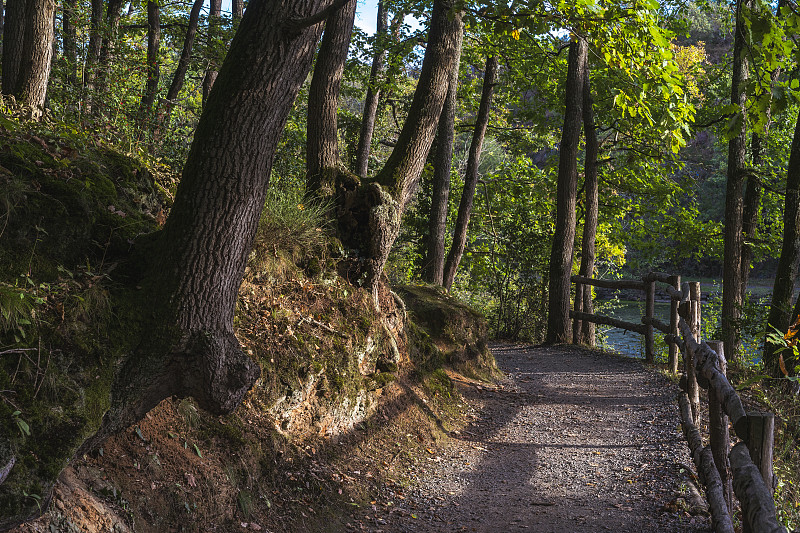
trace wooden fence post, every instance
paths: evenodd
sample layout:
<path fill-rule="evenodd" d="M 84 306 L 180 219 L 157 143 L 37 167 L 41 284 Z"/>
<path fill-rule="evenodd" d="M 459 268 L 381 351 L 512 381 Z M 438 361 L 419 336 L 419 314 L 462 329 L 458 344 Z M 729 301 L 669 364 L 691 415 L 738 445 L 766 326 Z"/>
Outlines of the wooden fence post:
<path fill-rule="evenodd" d="M 573 320 L 573 344 L 582 344 L 583 341 L 582 336 L 582 321 L 577 318 L 577 313 L 583 312 L 583 291 L 585 290 L 584 285 L 577 281 L 575 282 L 574 310 L 576 314 Z"/>
<path fill-rule="evenodd" d="M 648 319 L 646 332 L 645 333 L 645 356 L 646 362 L 651 364 L 654 363 L 654 329 L 651 321 L 654 317 L 655 303 L 655 281 L 647 277 L 642 281 L 645 281 L 645 290 L 646 298 L 645 315 Z"/>
<path fill-rule="evenodd" d="M 670 334 L 677 338 L 679 334 L 678 329 L 678 322 L 679 318 L 678 313 L 679 300 L 671 299 L 670 308 Z M 669 369 L 673 376 L 678 374 L 678 347 L 676 343 L 669 343 Z M 676 291 L 680 291 L 681 279 L 680 275 L 670 276 L 670 282 L 672 286 Z"/>
<path fill-rule="evenodd" d="M 774 414 L 769 412 L 752 412 L 747 415 L 749 426 L 747 444 L 751 458 L 759 470 L 766 486 L 771 494 L 774 490 L 773 455 L 774 427 Z"/>
<path fill-rule="evenodd" d="M 700 426 L 699 397 L 699 388 L 696 376 L 696 355 L 692 349 L 687 344 L 686 355 L 686 363 L 685 367 L 687 383 L 687 391 L 692 409 L 695 424 Z M 690 326 L 695 340 L 699 342 L 700 338 L 700 333 L 699 329 L 700 321 L 700 286 L 699 282 L 684 283 L 688 288 L 689 295 L 688 308 L 688 322 Z"/>
<path fill-rule="evenodd" d="M 701 342 L 701 297 L 700 282 L 689 282 L 690 292 L 691 309 L 692 323 L 692 330 L 696 341 Z"/>
<path fill-rule="evenodd" d="M 724 498 L 729 511 L 732 511 L 733 484 L 730 469 L 729 455 L 730 447 L 729 420 L 723 409 L 712 384 L 708 389 L 709 411 L 709 422 L 710 444 L 715 464 L 719 473 L 722 485 Z M 710 348 L 717 353 L 720 372 L 725 376 L 727 364 L 724 355 L 724 346 L 722 341 L 713 341 L 706 341 Z"/>

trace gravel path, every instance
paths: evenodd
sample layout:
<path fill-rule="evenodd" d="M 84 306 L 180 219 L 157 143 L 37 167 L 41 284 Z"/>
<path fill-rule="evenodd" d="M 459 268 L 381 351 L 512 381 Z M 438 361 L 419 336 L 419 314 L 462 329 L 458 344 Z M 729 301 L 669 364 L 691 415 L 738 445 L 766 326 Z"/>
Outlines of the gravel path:
<path fill-rule="evenodd" d="M 477 531 L 481 532 L 534 531 L 538 533 L 593 532 L 710 531 L 707 517 L 690 515 L 685 499 L 689 482 L 682 465 L 692 464 L 680 431 L 675 396 L 678 389 L 656 372 L 646 369 L 636 360 L 568 346 L 534 347 L 519 345 L 494 345 L 495 358 L 507 377 L 495 388 L 466 383 L 459 386 L 471 409 L 473 422 L 436 456 L 416 464 L 411 485 L 388 510 L 375 509 L 370 519 L 372 531 Z"/>

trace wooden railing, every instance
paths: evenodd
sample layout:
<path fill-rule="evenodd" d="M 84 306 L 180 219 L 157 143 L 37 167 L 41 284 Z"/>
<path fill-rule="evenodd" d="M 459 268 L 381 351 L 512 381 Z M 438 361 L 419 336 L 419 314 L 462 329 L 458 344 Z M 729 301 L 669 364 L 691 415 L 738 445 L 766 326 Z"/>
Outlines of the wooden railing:
<path fill-rule="evenodd" d="M 740 504 L 744 533 L 770 533 L 787 532 L 777 520 L 773 497 L 774 481 L 772 462 L 774 414 L 761 412 L 746 412 L 740 397 L 727 379 L 723 344 L 719 341 L 702 341 L 700 333 L 700 283 L 680 283 L 680 277 L 651 272 L 640 281 L 609 281 L 573 276 L 572 280 L 576 285 L 576 310 L 570 313 L 576 327 L 581 327 L 580 320 L 609 325 L 640 333 L 645 336 L 645 353 L 648 361 L 653 361 L 653 329 L 663 332 L 670 347 L 669 368 L 676 375 L 678 364 L 678 348 L 683 354 L 683 375 L 680 381 L 682 391 L 678 398 L 684 434 L 701 481 L 705 486 L 713 527 L 716 532 L 733 533 L 732 511 L 734 493 Z M 641 325 L 580 311 L 577 302 L 582 301 L 582 291 L 588 285 L 618 289 L 636 289 L 645 291 L 646 305 Z M 653 317 L 654 308 L 655 282 L 666 283 L 671 306 L 669 325 Z M 700 388 L 708 391 L 708 445 L 704 445 L 700 429 Z M 730 425 L 740 442 L 731 448 Z"/>

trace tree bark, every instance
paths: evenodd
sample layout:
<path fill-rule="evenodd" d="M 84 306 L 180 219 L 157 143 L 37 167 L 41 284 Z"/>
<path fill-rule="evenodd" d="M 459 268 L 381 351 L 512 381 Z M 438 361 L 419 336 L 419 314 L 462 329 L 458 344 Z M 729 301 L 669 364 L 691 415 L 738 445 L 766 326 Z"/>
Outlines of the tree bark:
<path fill-rule="evenodd" d="M 85 103 L 86 111 L 91 113 L 91 94 L 93 91 L 102 44 L 103 22 L 103 14 L 104 0 L 91 0 L 90 28 L 89 29 L 89 41 L 86 52 L 83 83 L 85 94 Z"/>
<path fill-rule="evenodd" d="M 773 288 L 772 300 L 768 317 L 768 325 L 776 328 L 782 332 L 786 332 L 791 324 L 792 316 L 791 304 L 800 258 L 800 117 L 797 118 L 787 171 L 784 213 L 783 217 L 784 227 L 783 241 Z M 777 347 L 765 342 L 764 355 L 764 360 L 766 368 L 771 375 L 778 377 L 782 375 L 778 366 L 778 357 L 775 351 Z"/>
<path fill-rule="evenodd" d="M 276 148 L 291 107 L 310 68 L 320 28 L 319 24 L 291 31 L 285 29 L 299 14 L 310 16 L 326 6 L 322 0 L 290 1 L 253 0 L 248 8 L 199 121 L 171 213 L 153 251 L 149 271 L 141 284 L 148 323 L 155 325 L 122 368 L 113 391 L 112 406 L 97 437 L 88 446 L 138 420 L 161 400 L 170 395 L 193 396 L 203 408 L 218 414 L 233 411 L 260 373 L 258 366 L 242 352 L 232 330 L 238 291 L 262 210 Z M 161 302 L 153 310 L 152 302 Z"/>
<path fill-rule="evenodd" d="M 160 132 L 169 122 L 172 110 L 175 101 L 178 97 L 183 86 L 191 59 L 192 50 L 197 33 L 200 13 L 205 0 L 195 0 L 190 12 L 186 34 L 184 40 L 183 48 L 169 89 L 165 98 L 164 109 L 159 113 L 158 122 L 156 129 Z"/>
<path fill-rule="evenodd" d="M 26 15 L 26 0 L 7 0 L 5 8 L 5 23 L 3 39 L 2 77 L 2 94 L 15 94 L 19 83 L 25 35 Z"/>
<path fill-rule="evenodd" d="M 102 95 L 106 94 L 109 70 L 113 59 L 113 51 L 117 40 L 121 13 L 124 6 L 124 0 L 108 0 L 103 38 L 102 39 L 97 71 L 97 94 Z"/>
<path fill-rule="evenodd" d="M 586 277 L 593 277 L 594 273 L 596 235 L 598 223 L 599 203 L 598 176 L 598 163 L 599 145 L 595 127 L 593 107 L 593 99 L 591 91 L 588 64 L 587 60 L 584 78 L 584 88 L 582 113 L 585 142 L 584 182 L 585 200 L 585 217 L 581 248 L 581 262 L 579 275 Z M 581 331 L 577 332 L 577 342 L 591 346 L 595 344 L 595 324 L 584 320 L 581 325 Z M 593 314 L 592 292 L 591 287 L 587 285 L 583 290 L 581 307 L 584 313 Z"/>
<path fill-rule="evenodd" d="M 475 191 L 479 177 L 478 172 L 482 147 L 488 123 L 494 87 L 497 74 L 498 62 L 496 56 L 489 56 L 486 62 L 481 99 L 470 146 L 462 193 L 457 218 L 455 224 L 452 244 L 445 263 L 443 281 L 443 285 L 447 290 L 451 288 L 466 245 L 467 232 L 473 204 Z"/>
<path fill-rule="evenodd" d="M 379 0 L 377 14 L 377 26 L 375 40 L 375 48 L 364 105 L 358 146 L 356 154 L 355 173 L 362 178 L 367 176 L 370 150 L 375 124 L 380 96 L 380 89 L 378 85 L 378 79 L 384 68 L 386 52 L 386 41 L 388 34 L 388 10 L 386 4 L 387 0 Z"/>
<path fill-rule="evenodd" d="M 150 120 L 157 92 L 160 75 L 159 50 L 161 37 L 160 18 L 160 8 L 157 0 L 149 0 L 147 4 L 148 22 L 147 74 L 147 78 L 145 88 L 140 105 L 139 114 L 139 130 L 142 135 L 150 126 Z"/>
<path fill-rule="evenodd" d="M 745 25 L 743 8 L 749 8 L 751 0 L 737 0 L 736 25 L 734 44 L 733 71 L 731 93 L 731 102 L 740 109 L 741 119 L 741 130 L 729 142 L 725 211 L 723 275 L 722 335 L 726 350 L 730 350 L 730 358 L 734 359 L 738 357 L 740 343 L 738 323 L 741 315 L 742 295 L 741 257 L 742 253 L 743 195 L 745 173 L 746 137 L 746 86 L 749 75 L 745 47 Z"/>
<path fill-rule="evenodd" d="M 582 125 L 582 112 L 584 83 L 588 50 L 587 42 L 579 37 L 573 37 L 569 52 L 565 99 L 565 110 L 564 123 L 559 151 L 559 173 L 558 178 L 555 229 L 550 259 L 548 293 L 549 306 L 546 342 L 551 343 L 569 342 L 570 338 L 570 282 L 575 234 L 577 182 L 577 157 Z"/>
<path fill-rule="evenodd" d="M 7 4 L 8 26 L 6 33 L 6 43 L 3 60 L 3 92 L 14 96 L 34 110 L 34 115 L 41 113 L 46 97 L 53 53 L 55 0 L 35 0 L 28 2 L 15 0 Z"/>
<path fill-rule="evenodd" d="M 751 141 L 752 163 L 753 168 L 747 178 L 743 202 L 743 212 L 742 233 L 743 237 L 740 268 L 741 272 L 741 301 L 744 301 L 747 291 L 753 252 L 750 242 L 754 236 L 757 227 L 761 201 L 761 185 L 758 173 L 762 160 L 762 138 L 760 134 L 753 132 Z"/>
<path fill-rule="evenodd" d="M 444 106 L 439 120 L 436 141 L 436 153 L 433 165 L 433 186 L 431 206 L 428 223 L 427 250 L 426 263 L 423 270 L 423 279 L 427 282 L 443 286 L 444 278 L 446 223 L 448 211 L 454 139 L 455 135 L 454 127 L 457 103 L 458 73 L 459 69 L 457 64 L 452 73 Z"/>
<path fill-rule="evenodd" d="M 221 12 L 221 0 L 210 0 L 210 7 L 207 32 L 208 32 L 208 48 L 213 51 L 216 47 L 215 40 L 219 39 L 219 31 Z M 206 70 L 203 82 L 203 102 L 205 103 L 218 75 L 217 65 L 218 57 L 212 52 L 209 58 L 209 65 Z"/>
<path fill-rule="evenodd" d="M 235 20 L 239 20 L 243 17 L 244 9 L 244 0 L 232 0 L 232 16 Z"/>
<path fill-rule="evenodd" d="M 337 214 L 340 236 L 344 245 L 356 253 L 353 275 L 371 289 L 376 303 L 378 282 L 392 246 L 400 230 L 400 218 L 417 189 L 443 106 L 452 72 L 463 35 L 462 13 L 456 10 L 453 0 L 434 0 L 427 46 L 417 85 L 407 118 L 394 149 L 380 173 L 371 181 L 363 185 L 355 178 L 348 178 L 341 174 L 337 187 Z"/>
<path fill-rule="evenodd" d="M 331 197 L 334 192 L 337 170 L 340 165 L 337 112 L 339 103 L 340 85 L 349 49 L 357 3 L 353 0 L 349 0 L 345 5 L 335 11 L 327 20 L 309 91 L 306 147 L 307 159 L 306 196 L 310 198 L 321 197 Z"/>
<path fill-rule="evenodd" d="M 76 26 L 77 4 L 77 0 L 64 0 L 62 7 L 62 18 L 63 38 L 64 56 L 67 66 L 67 82 L 73 86 L 77 84 L 77 68 L 78 64 L 77 49 L 77 30 Z"/>

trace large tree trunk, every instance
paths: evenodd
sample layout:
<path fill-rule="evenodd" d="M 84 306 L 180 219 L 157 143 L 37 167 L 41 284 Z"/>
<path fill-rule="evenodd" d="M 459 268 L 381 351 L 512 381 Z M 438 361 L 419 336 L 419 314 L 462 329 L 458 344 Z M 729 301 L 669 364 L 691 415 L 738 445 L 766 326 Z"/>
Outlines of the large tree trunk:
<path fill-rule="evenodd" d="M 575 234 L 577 182 L 577 157 L 582 125 L 582 108 L 588 46 L 584 39 L 574 36 L 570 45 L 565 96 L 565 110 L 564 123 L 559 151 L 559 167 L 555 227 L 550 260 L 548 294 L 549 306 L 546 342 L 551 343 L 567 342 L 571 339 L 569 314 L 570 302 L 571 275 Z"/>
<path fill-rule="evenodd" d="M 183 48 L 171 84 L 164 101 L 164 107 L 158 115 L 156 129 L 159 133 L 165 126 L 169 124 L 172 108 L 182 89 L 191 59 L 192 50 L 197 33 L 200 13 L 205 0 L 195 0 L 190 12 L 186 34 L 184 40 Z M 159 137 L 160 133 L 155 136 Z"/>
<path fill-rule="evenodd" d="M 475 191 L 479 176 L 478 171 L 483 143 L 488 125 L 494 87 L 497 74 L 498 62 L 496 56 L 488 56 L 486 62 L 480 105 L 475 121 L 475 126 L 469 150 L 467 165 L 465 172 L 463 189 L 453 235 L 451 247 L 446 259 L 443 277 L 443 285 L 447 290 L 451 288 L 466 245 L 468 227 L 473 205 Z"/>
<path fill-rule="evenodd" d="M 221 0 L 210 0 L 210 6 L 207 31 L 208 45 L 208 49 L 213 50 L 217 48 L 215 41 L 220 38 Z M 218 59 L 213 52 L 209 58 L 209 65 L 206 70 L 203 82 L 203 102 L 205 103 L 218 75 Z"/>
<path fill-rule="evenodd" d="M 800 258 L 800 115 L 796 123 L 787 170 L 784 213 L 783 217 L 784 229 L 782 246 L 772 294 L 772 301 L 768 317 L 768 325 L 776 328 L 781 332 L 786 332 L 791 323 L 792 315 L 791 304 Z M 768 371 L 776 377 L 781 375 L 777 363 L 778 359 L 775 346 L 765 343 L 764 354 L 764 361 Z"/>
<path fill-rule="evenodd" d="M 598 161 L 599 145 L 594 121 L 593 102 L 591 91 L 588 64 L 587 60 L 584 83 L 583 106 L 582 112 L 585 143 L 584 180 L 585 202 L 585 216 L 581 247 L 581 262 L 579 274 L 585 277 L 593 277 L 594 273 L 595 253 L 599 208 L 598 171 Z M 580 331 L 573 332 L 573 338 L 576 343 L 595 346 L 595 324 L 588 321 L 582 321 Z M 580 306 L 583 312 L 593 314 L 592 287 L 584 285 L 582 299 Z"/>
<path fill-rule="evenodd" d="M 44 105 L 51 68 L 51 61 L 53 55 L 55 0 L 35 0 L 31 1 L 13 0 L 6 5 L 7 23 L 3 61 L 3 93 L 12 94 L 22 102 L 30 106 L 36 115 L 40 114 Z"/>
<path fill-rule="evenodd" d="M 153 243 L 142 250 L 143 278 L 134 282 L 141 288 L 121 297 L 134 318 L 129 325 L 140 333 L 140 342 L 125 359 L 111 389 L 110 406 L 96 435 L 74 451 L 79 456 L 101 443 L 104 438 L 135 423 L 163 399 L 172 395 L 194 397 L 200 406 L 217 415 L 233 411 L 260 374 L 259 366 L 243 353 L 232 329 L 238 291 L 262 210 L 276 148 L 294 99 L 309 71 L 321 28 L 313 16 L 329 3 L 324 0 L 253 0 L 248 8 L 199 121 L 169 219 Z M 44 502 L 57 473 L 38 468 L 42 490 L 39 494 Z M 35 511 L 31 499 L 19 494 L 27 510 Z M 73 447 L 71 438 L 50 445 Z M 0 520 L 5 525 L 16 519 L 5 515 Z M 85 431 L 93 421 L 74 431 Z"/>
<path fill-rule="evenodd" d="M 160 17 L 160 10 L 158 0 L 149 0 L 147 4 L 148 22 L 147 74 L 145 88 L 140 105 L 139 114 L 139 130 L 141 135 L 145 135 L 145 133 L 151 126 L 150 121 L 159 83 L 160 73 L 159 51 L 161 38 Z"/>
<path fill-rule="evenodd" d="M 746 137 L 746 86 L 748 78 L 748 67 L 745 52 L 745 25 L 743 9 L 750 6 L 750 0 L 738 0 L 736 14 L 736 27 L 734 43 L 733 72 L 731 92 L 731 102 L 741 110 L 741 131 L 729 141 L 725 212 L 723 275 L 722 334 L 726 349 L 732 359 L 738 357 L 740 341 L 738 324 L 741 314 L 742 294 L 741 257 L 742 251 L 743 195 L 745 173 Z"/>
<path fill-rule="evenodd" d="M 77 83 L 77 69 L 78 65 L 77 48 L 77 29 L 76 25 L 77 9 L 77 0 L 64 0 L 62 7 L 62 20 L 64 57 L 67 68 L 67 82 L 74 87 Z"/>
<path fill-rule="evenodd" d="M 454 128 L 457 103 L 458 73 L 458 63 L 453 70 L 443 110 L 439 120 L 436 142 L 436 152 L 434 162 L 431 206 L 429 216 L 428 227 L 426 263 L 423 270 L 423 279 L 427 282 L 443 286 L 445 251 L 446 223 L 448 211 L 453 151 L 455 133 Z"/>
<path fill-rule="evenodd" d="M 277 144 L 298 91 L 309 70 L 321 24 L 305 26 L 296 16 L 309 16 L 321 10 L 322 0 L 268 2 L 253 0 L 248 8 L 199 121 L 171 213 L 153 251 L 150 271 L 142 282 L 145 305 L 160 304 L 146 315 L 156 325 L 122 369 L 100 437 L 131 424 L 168 395 L 193 396 L 202 407 L 216 414 L 233 410 L 259 375 L 258 366 L 242 352 L 233 332 L 233 318 L 240 284 L 262 210 Z"/>
<path fill-rule="evenodd" d="M 306 146 L 307 158 L 306 194 L 308 198 L 320 197 L 329 197 L 333 196 L 340 159 L 338 141 L 338 127 L 337 114 L 339 101 L 340 85 L 349 48 L 357 3 L 351 0 L 331 15 L 327 20 L 309 91 Z"/>
<path fill-rule="evenodd" d="M 386 41 L 388 34 L 388 10 L 386 4 L 387 0 L 379 0 L 377 12 L 377 26 L 375 40 L 375 50 L 372 63 L 364 106 L 358 146 L 356 154 L 355 173 L 362 178 L 367 176 L 370 150 L 375 124 L 380 96 L 380 90 L 378 84 L 378 79 L 384 67 L 386 52 Z"/>
<path fill-rule="evenodd" d="M 453 0 L 434 0 L 427 46 L 415 93 L 405 122 L 395 147 L 382 170 L 373 181 L 361 186 L 357 179 L 350 179 L 341 173 L 338 185 L 338 217 L 340 236 L 345 247 L 358 252 L 354 276 L 372 289 L 373 297 L 377 303 L 377 285 L 393 244 L 399 232 L 401 216 L 416 192 L 447 93 L 451 73 L 454 67 L 463 36 L 462 14 L 456 11 Z"/>
<path fill-rule="evenodd" d="M 14 94 L 18 88 L 20 70 L 22 62 L 26 20 L 26 0 L 7 0 L 5 8 L 5 26 L 3 38 L 2 77 L 2 94 Z"/>

